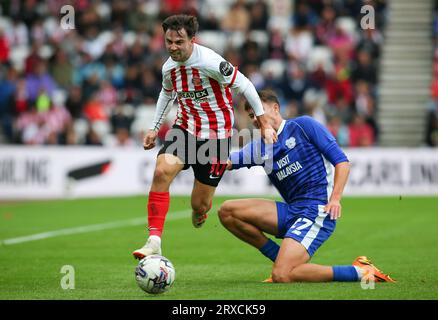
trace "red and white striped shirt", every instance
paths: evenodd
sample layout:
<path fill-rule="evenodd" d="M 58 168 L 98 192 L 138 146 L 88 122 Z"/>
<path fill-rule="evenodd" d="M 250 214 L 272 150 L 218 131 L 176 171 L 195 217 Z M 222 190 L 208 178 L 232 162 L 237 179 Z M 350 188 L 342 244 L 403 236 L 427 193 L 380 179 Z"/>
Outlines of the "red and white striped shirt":
<path fill-rule="evenodd" d="M 178 108 L 175 123 L 192 134 L 203 139 L 210 139 L 214 138 L 223 139 L 231 136 L 234 119 L 233 103 L 230 89 L 232 88 L 246 95 L 247 88 L 251 86 L 253 96 L 256 92 L 250 81 L 233 66 L 212 50 L 195 43 L 190 58 L 183 62 L 177 62 L 169 58 L 162 67 L 163 81 L 163 88 L 158 103 L 156 116 L 153 125 L 153 129 L 158 129 L 171 106 L 171 101 L 176 97 L 178 101 Z M 263 114 L 263 109 L 260 102 L 256 115 Z"/>

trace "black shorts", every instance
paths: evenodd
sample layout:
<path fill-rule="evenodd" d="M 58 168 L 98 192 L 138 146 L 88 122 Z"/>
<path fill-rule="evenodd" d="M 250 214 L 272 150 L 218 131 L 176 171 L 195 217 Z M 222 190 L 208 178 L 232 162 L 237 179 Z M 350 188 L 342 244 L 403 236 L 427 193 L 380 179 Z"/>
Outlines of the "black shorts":
<path fill-rule="evenodd" d="M 192 167 L 196 179 L 202 183 L 212 186 L 217 187 L 226 169 L 226 165 L 230 152 L 231 138 L 219 139 L 203 139 L 197 138 L 176 124 L 167 132 L 163 146 L 157 154 L 172 154 L 181 159 L 184 164 L 184 170 Z"/>

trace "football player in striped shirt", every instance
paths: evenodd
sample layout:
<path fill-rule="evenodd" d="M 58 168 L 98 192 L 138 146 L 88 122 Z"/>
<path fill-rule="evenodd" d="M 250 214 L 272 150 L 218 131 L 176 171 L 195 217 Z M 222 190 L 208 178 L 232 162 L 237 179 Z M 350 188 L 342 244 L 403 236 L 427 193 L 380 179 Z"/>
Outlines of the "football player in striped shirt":
<path fill-rule="evenodd" d="M 165 142 L 158 155 L 148 201 L 148 212 L 149 238 L 143 247 L 133 252 L 134 257 L 139 259 L 152 254 L 161 254 L 161 238 L 164 224 L 169 205 L 169 188 L 173 180 L 181 171 L 192 167 L 195 179 L 191 197 L 192 223 L 195 228 L 201 227 L 206 220 L 207 214 L 211 207 L 214 192 L 224 173 L 228 157 L 234 118 L 233 104 L 231 92 L 232 89 L 244 95 L 252 108 L 263 137 L 267 143 L 274 143 L 277 138 L 276 133 L 266 119 L 260 99 L 253 84 L 234 66 L 210 49 L 195 43 L 195 35 L 198 29 L 197 17 L 185 15 L 175 15 L 167 18 L 162 25 L 164 31 L 165 45 L 170 56 L 162 68 L 162 89 L 158 98 L 155 117 L 152 125 L 144 137 L 144 150 L 154 148 L 158 130 L 176 98 L 178 103 L 177 116 L 171 130 L 167 133 Z"/>
<path fill-rule="evenodd" d="M 254 140 L 239 151 L 231 154 L 227 169 L 237 169 L 259 165 L 263 167 L 269 178 L 285 202 L 262 199 L 245 199 L 225 201 L 219 209 L 219 217 L 222 224 L 238 238 L 260 250 L 261 253 L 274 262 L 271 278 L 265 282 L 313 282 L 336 281 L 359 281 L 363 279 L 378 282 L 394 282 L 391 278 L 375 267 L 367 257 L 363 256 L 356 258 L 352 265 L 338 266 L 325 266 L 308 263 L 316 251 L 330 236 L 336 227 L 336 221 L 341 215 L 341 197 L 348 178 L 350 166 L 348 159 L 328 130 L 313 118 L 306 116 L 285 120 L 281 116 L 279 103 L 274 91 L 264 90 L 260 94 L 266 116 L 277 133 L 279 142 L 267 146 L 263 141 Z M 283 239 L 281 247 L 263 233 L 270 234 Z M 254 121 L 254 111 L 246 105 L 250 116 Z"/>

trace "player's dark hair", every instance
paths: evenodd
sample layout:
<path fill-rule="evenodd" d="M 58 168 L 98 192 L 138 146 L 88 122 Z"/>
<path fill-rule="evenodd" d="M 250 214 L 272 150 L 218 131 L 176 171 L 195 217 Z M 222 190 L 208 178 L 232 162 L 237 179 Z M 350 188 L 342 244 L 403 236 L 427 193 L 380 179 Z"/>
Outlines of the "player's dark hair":
<path fill-rule="evenodd" d="M 162 26 L 165 33 L 169 29 L 179 32 L 181 29 L 185 29 L 189 38 L 194 37 L 198 30 L 199 24 L 197 18 L 194 16 L 182 14 L 174 15 L 170 16 L 163 21 Z"/>
<path fill-rule="evenodd" d="M 277 96 L 275 92 L 271 89 L 265 89 L 258 92 L 260 98 L 262 102 L 269 103 L 275 103 L 279 105 L 280 107 L 280 104 Z M 253 109 L 252 108 L 248 101 L 246 101 L 245 106 L 245 111 L 249 111 Z"/>

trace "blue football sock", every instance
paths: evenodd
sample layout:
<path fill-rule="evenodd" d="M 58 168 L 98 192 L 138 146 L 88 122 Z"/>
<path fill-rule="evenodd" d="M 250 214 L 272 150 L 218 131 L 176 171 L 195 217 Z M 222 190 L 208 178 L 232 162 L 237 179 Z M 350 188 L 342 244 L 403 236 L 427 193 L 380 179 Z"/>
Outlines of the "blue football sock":
<path fill-rule="evenodd" d="M 280 248 L 278 244 L 272 240 L 270 238 L 263 247 L 259 249 L 261 252 L 261 253 L 274 262 L 275 262 L 277 256 Z"/>
<path fill-rule="evenodd" d="M 353 266 L 333 266 L 333 281 L 346 282 L 360 281 L 356 268 Z"/>

